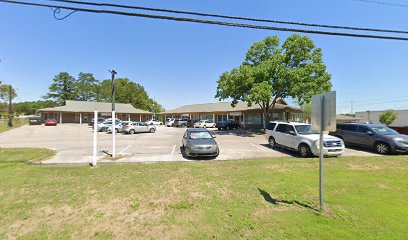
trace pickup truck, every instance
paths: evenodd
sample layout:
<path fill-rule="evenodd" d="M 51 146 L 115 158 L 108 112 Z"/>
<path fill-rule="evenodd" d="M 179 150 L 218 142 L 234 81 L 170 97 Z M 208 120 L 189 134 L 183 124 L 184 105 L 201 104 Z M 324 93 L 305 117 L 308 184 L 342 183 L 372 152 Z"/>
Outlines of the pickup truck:
<path fill-rule="evenodd" d="M 301 157 L 311 157 L 319 155 L 320 139 L 320 135 L 318 131 L 312 130 L 310 124 L 291 122 L 270 122 L 265 133 L 265 137 L 272 148 L 282 147 L 291 150 L 297 151 Z M 343 154 L 345 146 L 343 141 L 339 138 L 325 134 L 324 133 L 323 142 L 323 154 L 326 156 L 339 156 Z"/>

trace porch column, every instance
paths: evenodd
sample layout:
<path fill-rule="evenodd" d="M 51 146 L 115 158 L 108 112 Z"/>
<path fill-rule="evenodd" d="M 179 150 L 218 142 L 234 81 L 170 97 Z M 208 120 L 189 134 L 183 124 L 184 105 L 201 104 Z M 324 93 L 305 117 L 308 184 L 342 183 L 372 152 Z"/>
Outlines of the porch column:
<path fill-rule="evenodd" d="M 213 121 L 215 124 L 215 114 L 213 114 Z"/>
<path fill-rule="evenodd" d="M 139 118 L 139 122 L 142 122 L 142 115 L 140 113 Z"/>
<path fill-rule="evenodd" d="M 132 121 L 130 119 L 130 114 L 128 114 L 128 121 Z"/>
<path fill-rule="evenodd" d="M 245 113 L 242 113 L 242 116 L 243 120 L 242 118 L 243 128 L 245 128 Z"/>
<path fill-rule="evenodd" d="M 227 112 L 227 120 L 229 120 L 229 114 Z"/>
<path fill-rule="evenodd" d="M 62 123 L 62 113 L 60 113 L 60 120 L 59 121 L 61 125 Z"/>
<path fill-rule="evenodd" d="M 80 124 L 82 124 L 82 113 L 80 113 Z"/>

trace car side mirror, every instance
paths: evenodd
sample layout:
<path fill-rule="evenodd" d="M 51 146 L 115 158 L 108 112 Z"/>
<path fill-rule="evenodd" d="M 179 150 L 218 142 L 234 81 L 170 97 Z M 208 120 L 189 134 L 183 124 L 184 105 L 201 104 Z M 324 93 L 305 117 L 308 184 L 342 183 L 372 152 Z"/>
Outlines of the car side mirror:
<path fill-rule="evenodd" d="M 371 131 L 370 131 L 365 132 L 369 135 L 373 135 L 374 133 Z"/>
<path fill-rule="evenodd" d="M 216 138 L 216 136 L 213 136 L 213 138 Z"/>
<path fill-rule="evenodd" d="M 291 135 L 295 135 L 294 136 L 297 134 L 293 131 L 289 131 L 290 136 Z"/>

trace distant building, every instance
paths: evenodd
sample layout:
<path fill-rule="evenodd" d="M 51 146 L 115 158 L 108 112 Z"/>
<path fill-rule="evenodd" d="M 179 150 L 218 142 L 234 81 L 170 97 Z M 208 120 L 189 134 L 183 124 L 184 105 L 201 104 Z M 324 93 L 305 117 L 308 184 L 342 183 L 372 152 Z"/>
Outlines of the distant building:
<path fill-rule="evenodd" d="M 93 119 L 95 110 L 98 110 L 98 117 L 103 118 L 111 118 L 112 107 L 111 103 L 96 102 L 78 101 L 66 101 L 66 105 L 56 107 L 39 109 L 42 121 L 44 121 L 47 119 L 52 118 L 56 119 L 60 123 L 86 123 L 92 119 Z M 133 121 L 147 121 L 152 119 L 153 113 L 143 110 L 135 108 L 130 104 L 115 103 L 116 113 L 116 117 L 124 121 L 126 120 Z"/>
<path fill-rule="evenodd" d="M 355 117 L 339 114 L 337 115 L 336 116 L 336 122 L 339 123 L 351 123 L 360 122 L 362 119 L 358 117 Z"/>
<path fill-rule="evenodd" d="M 187 105 L 161 113 L 159 114 L 165 118 L 187 118 L 201 120 L 212 120 L 216 122 L 230 119 L 240 123 L 241 127 L 246 128 L 262 128 L 265 117 L 260 107 L 256 103 L 249 107 L 246 102 L 238 102 L 236 106 L 232 107 L 230 102 L 219 102 L 215 103 L 211 103 Z M 294 121 L 302 121 L 302 116 L 301 109 L 289 106 L 284 100 L 278 100 L 275 106 L 275 112 L 271 120 Z"/>
<path fill-rule="evenodd" d="M 371 122 L 376 124 L 380 124 L 379 119 L 380 115 L 386 111 L 366 111 L 364 112 L 357 112 L 355 113 L 356 117 L 363 119 L 360 121 L 365 122 Z M 408 125 L 408 110 L 395 110 L 393 111 L 397 113 L 397 118 L 391 125 L 391 126 L 396 127 L 407 127 Z"/>

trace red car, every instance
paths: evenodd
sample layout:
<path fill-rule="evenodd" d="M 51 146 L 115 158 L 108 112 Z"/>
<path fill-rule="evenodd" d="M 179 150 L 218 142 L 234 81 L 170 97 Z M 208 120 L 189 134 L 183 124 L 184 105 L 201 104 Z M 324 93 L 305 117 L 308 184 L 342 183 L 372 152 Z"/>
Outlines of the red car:
<path fill-rule="evenodd" d="M 47 119 L 46 121 L 45 119 L 44 125 L 47 126 L 57 126 L 58 123 L 56 119 Z"/>

